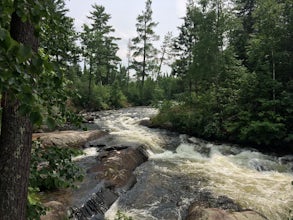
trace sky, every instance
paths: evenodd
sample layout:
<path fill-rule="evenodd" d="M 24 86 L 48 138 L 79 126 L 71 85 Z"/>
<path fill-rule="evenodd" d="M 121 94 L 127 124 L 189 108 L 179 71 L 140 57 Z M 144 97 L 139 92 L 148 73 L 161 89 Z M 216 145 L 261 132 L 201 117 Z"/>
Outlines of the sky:
<path fill-rule="evenodd" d="M 87 17 L 92 9 L 92 5 L 95 4 L 104 6 L 106 13 L 110 14 L 111 18 L 108 24 L 112 26 L 115 30 L 114 36 L 122 39 L 117 42 L 120 49 L 117 54 L 123 61 L 125 65 L 126 63 L 127 46 L 129 39 L 136 37 L 136 29 L 135 25 L 137 22 L 136 18 L 145 10 L 145 0 L 66 0 L 66 6 L 69 10 L 68 15 L 74 19 L 76 31 L 82 31 L 82 25 L 85 23 L 89 24 Z M 155 44 L 160 48 L 160 44 L 167 32 L 172 32 L 175 37 L 178 33 L 177 29 L 182 23 L 182 18 L 185 14 L 186 0 L 153 0 L 152 3 L 153 17 L 153 21 L 159 23 L 155 30 L 156 34 L 160 36 L 160 41 Z"/>

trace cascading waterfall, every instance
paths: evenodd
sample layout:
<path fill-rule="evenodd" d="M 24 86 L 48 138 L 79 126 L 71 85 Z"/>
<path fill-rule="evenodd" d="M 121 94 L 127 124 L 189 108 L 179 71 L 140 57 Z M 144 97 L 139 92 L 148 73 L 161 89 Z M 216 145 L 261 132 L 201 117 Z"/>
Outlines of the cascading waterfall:
<path fill-rule="evenodd" d="M 149 151 L 149 160 L 136 169 L 137 181 L 134 187 L 121 196 L 106 213 L 106 219 L 114 219 L 116 213 L 119 209 L 135 219 L 184 219 L 188 207 L 193 200 L 213 200 L 220 207 L 225 204 L 237 208 L 239 204 L 243 209 L 252 209 L 272 220 L 292 219 L 293 201 L 293 156 L 288 155 L 281 157 L 266 155 L 252 149 L 246 149 L 224 144 L 220 145 L 206 142 L 196 138 L 177 134 L 158 129 L 152 129 L 139 125 L 140 121 L 156 114 L 158 110 L 151 108 L 141 107 L 139 108 L 131 108 L 114 111 L 106 111 L 97 113 L 95 122 L 99 128 L 110 131 L 111 138 L 107 140 L 107 144 L 125 144 L 129 146 L 136 143 L 142 144 Z"/>

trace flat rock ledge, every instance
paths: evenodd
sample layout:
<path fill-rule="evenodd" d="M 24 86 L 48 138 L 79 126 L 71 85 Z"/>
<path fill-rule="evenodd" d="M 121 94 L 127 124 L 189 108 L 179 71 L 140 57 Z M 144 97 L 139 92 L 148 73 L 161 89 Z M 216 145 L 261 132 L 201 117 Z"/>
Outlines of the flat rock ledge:
<path fill-rule="evenodd" d="M 95 140 L 100 138 L 108 134 L 108 132 L 96 130 L 88 131 L 75 131 L 72 130 L 68 131 L 60 131 L 44 133 L 34 133 L 32 137 L 33 141 L 39 140 L 42 144 L 45 147 L 54 146 L 65 147 L 76 148 L 80 148 L 84 147 L 87 142 Z"/>

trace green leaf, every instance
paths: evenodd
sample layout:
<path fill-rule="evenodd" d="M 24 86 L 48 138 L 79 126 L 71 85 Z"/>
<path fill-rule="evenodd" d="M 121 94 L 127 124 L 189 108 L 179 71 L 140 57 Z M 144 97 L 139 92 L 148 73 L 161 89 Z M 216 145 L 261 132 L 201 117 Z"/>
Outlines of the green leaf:
<path fill-rule="evenodd" d="M 15 66 L 14 66 L 17 73 L 22 73 L 21 68 L 19 65 L 15 64 Z"/>
<path fill-rule="evenodd" d="M 31 90 L 30 92 L 24 93 L 23 94 L 21 97 L 22 98 L 22 102 L 25 103 L 29 105 L 33 105 L 35 101 L 35 98 L 31 92 L 32 92 Z"/>
<path fill-rule="evenodd" d="M 7 35 L 7 30 L 6 30 L 2 28 L 0 28 L 0 41 L 4 41 Z"/>
<path fill-rule="evenodd" d="M 30 120 L 31 120 L 33 124 L 38 124 L 38 125 L 42 123 L 42 117 L 40 113 L 41 112 L 35 111 L 34 111 L 30 113 Z"/>
<path fill-rule="evenodd" d="M 10 47 L 12 43 L 12 40 L 8 31 L 2 28 L 0 28 L 0 46 L 4 48 L 6 50 L 8 50 Z"/>
<path fill-rule="evenodd" d="M 46 120 L 46 123 L 50 129 L 54 129 L 56 125 L 56 123 L 54 119 L 50 117 L 49 116 Z"/>
<path fill-rule="evenodd" d="M 19 111 L 22 115 L 26 115 L 31 111 L 31 107 L 30 106 L 26 104 L 22 104 L 19 109 Z"/>
<path fill-rule="evenodd" d="M 32 49 L 29 47 L 24 45 L 20 45 L 19 48 L 19 49 L 17 53 L 17 57 L 20 63 L 23 63 L 24 62 L 30 58 L 31 58 L 32 54 Z"/>
<path fill-rule="evenodd" d="M 35 56 L 37 57 L 33 57 L 32 62 L 33 68 L 34 66 L 35 71 L 39 72 L 43 71 L 42 70 L 43 61 L 41 57 Z"/>

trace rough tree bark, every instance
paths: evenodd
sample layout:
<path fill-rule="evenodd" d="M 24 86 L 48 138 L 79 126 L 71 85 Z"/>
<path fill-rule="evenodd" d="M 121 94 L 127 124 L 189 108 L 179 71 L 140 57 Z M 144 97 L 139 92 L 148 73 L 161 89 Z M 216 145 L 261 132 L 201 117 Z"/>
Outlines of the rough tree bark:
<path fill-rule="evenodd" d="M 2 91 L 2 98 L 1 102 L 2 110 L 2 121 L 0 141 L 0 220 L 26 220 L 27 193 L 29 174 L 32 137 L 32 125 L 28 117 L 24 116 L 19 113 L 19 101 L 13 93 L 12 91 Z M 12 14 L 10 31 L 12 38 L 19 42 L 32 47 L 35 52 L 38 47 L 38 41 L 34 34 L 34 28 L 29 22 L 23 23 L 16 13 Z"/>

